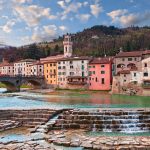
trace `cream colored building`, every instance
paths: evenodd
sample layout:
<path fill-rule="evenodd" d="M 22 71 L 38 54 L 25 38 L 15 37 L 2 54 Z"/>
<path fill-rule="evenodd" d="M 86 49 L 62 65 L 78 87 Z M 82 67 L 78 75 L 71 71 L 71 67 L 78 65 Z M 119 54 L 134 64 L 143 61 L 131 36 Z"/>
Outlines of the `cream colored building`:
<path fill-rule="evenodd" d="M 0 74 L 2 75 L 6 75 L 13 76 L 14 74 L 14 64 L 12 63 L 1 63 L 0 66 Z"/>
<path fill-rule="evenodd" d="M 15 75 L 29 76 L 31 75 L 31 66 L 34 65 L 32 64 L 36 62 L 36 60 L 30 59 L 24 59 L 26 60 L 22 60 L 14 63 L 14 75 L 17 76 Z"/>
<path fill-rule="evenodd" d="M 39 61 L 36 62 L 31 65 L 31 75 L 34 76 L 44 76 L 44 67 L 43 63 L 42 63 Z"/>

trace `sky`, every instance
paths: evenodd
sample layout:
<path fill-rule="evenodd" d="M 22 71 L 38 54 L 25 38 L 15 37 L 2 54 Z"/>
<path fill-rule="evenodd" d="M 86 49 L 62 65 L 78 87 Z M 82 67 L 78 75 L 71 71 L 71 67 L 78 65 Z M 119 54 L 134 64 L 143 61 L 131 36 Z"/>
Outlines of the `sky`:
<path fill-rule="evenodd" d="M 19 46 L 37 42 L 47 41 L 51 41 L 55 38 L 64 34 L 69 33 L 75 33 L 83 30 L 83 29 L 91 27 L 95 25 L 105 25 L 109 26 L 111 25 L 124 28 L 132 25 L 145 26 L 145 25 L 150 26 L 150 0 L 0 0 L 0 43 L 4 43 L 8 45 L 15 46 Z"/>

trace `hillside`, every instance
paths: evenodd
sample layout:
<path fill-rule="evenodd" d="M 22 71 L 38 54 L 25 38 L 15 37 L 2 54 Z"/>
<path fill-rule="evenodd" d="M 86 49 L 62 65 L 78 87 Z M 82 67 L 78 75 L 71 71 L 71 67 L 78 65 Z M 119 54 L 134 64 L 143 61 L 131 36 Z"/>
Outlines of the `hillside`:
<path fill-rule="evenodd" d="M 150 27 L 137 27 L 121 28 L 117 28 L 113 26 L 108 26 L 110 27 L 98 25 L 87 29 L 85 29 L 81 32 L 75 33 L 77 34 L 72 34 L 72 39 L 74 43 L 73 47 L 73 51 L 75 55 L 80 55 L 78 56 L 84 55 L 91 56 L 89 55 L 96 56 L 104 56 L 105 54 L 108 56 L 112 56 L 119 52 L 120 48 L 122 48 L 124 52 L 125 51 L 141 50 L 146 49 L 150 49 Z M 44 42 L 31 45 L 23 47 L 16 48 L 10 50 L 6 50 L 1 53 L 0 51 L 0 55 L 12 61 L 23 58 L 32 58 L 39 59 L 40 57 L 44 57 L 58 54 L 63 53 L 63 47 L 62 40 L 63 42 L 63 37 L 58 37 L 60 38 L 56 39 L 52 42 Z M 35 54 L 36 52 L 36 57 L 32 54 Z"/>
<path fill-rule="evenodd" d="M 90 28 L 89 28 L 75 34 L 72 34 L 72 39 L 74 43 L 73 47 L 74 51 L 74 54 L 79 55 L 89 55 L 100 56 L 104 56 L 104 54 L 109 55 L 115 55 L 120 49 L 121 48 L 125 51 L 129 51 L 146 49 L 150 49 L 150 41 L 149 43 L 150 37 L 150 27 L 139 27 L 121 28 L 123 29 L 116 28 L 112 26 L 108 27 L 106 26 L 95 26 Z M 49 47 L 52 51 L 55 47 L 57 50 L 57 52 L 62 52 L 63 48 L 63 47 L 62 43 L 63 39 L 62 37 L 58 37 L 60 38 L 53 41 L 55 42 L 39 44 L 37 45 L 41 47 L 49 49 L 47 48 Z M 60 48 L 58 50 L 56 46 Z"/>

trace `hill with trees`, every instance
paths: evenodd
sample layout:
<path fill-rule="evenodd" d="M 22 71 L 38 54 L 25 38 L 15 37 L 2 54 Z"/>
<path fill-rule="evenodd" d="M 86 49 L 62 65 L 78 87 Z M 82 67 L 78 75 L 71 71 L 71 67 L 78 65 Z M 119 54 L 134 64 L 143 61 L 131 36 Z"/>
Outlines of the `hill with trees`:
<path fill-rule="evenodd" d="M 80 56 L 82 55 L 91 56 L 91 55 L 96 57 L 101 56 L 107 55 L 108 56 L 113 56 L 117 54 L 119 51 L 121 47 L 123 51 L 129 51 L 150 49 L 150 27 L 137 27 L 119 28 L 112 26 L 107 26 L 97 25 L 90 28 L 84 30 L 75 34 L 70 34 L 72 35 L 73 45 L 73 51 L 74 55 L 78 55 Z M 6 58 L 11 62 L 16 60 L 30 58 L 34 59 L 38 59 L 40 58 L 63 53 L 63 37 L 59 37 L 58 39 L 54 39 L 54 41 L 52 42 L 44 41 L 46 42 L 36 43 L 29 45 L 16 48 L 15 47 L 11 47 L 3 49 L 0 50 L 0 56 Z"/>

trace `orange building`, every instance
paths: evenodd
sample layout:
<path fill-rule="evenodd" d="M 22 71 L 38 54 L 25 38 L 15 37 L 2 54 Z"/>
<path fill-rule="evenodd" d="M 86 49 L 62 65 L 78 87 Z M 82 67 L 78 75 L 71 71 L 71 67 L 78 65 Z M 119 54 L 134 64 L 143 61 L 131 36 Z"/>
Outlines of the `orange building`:
<path fill-rule="evenodd" d="M 47 84 L 50 85 L 57 85 L 57 61 L 55 60 L 50 60 L 52 61 L 44 62 L 44 76 Z"/>
<path fill-rule="evenodd" d="M 61 59 L 62 57 L 63 59 L 63 55 L 58 55 L 54 56 L 50 56 L 45 58 L 41 58 L 40 61 L 43 65 L 44 63 L 44 76 L 47 84 L 50 85 L 57 85 L 57 60 Z"/>

